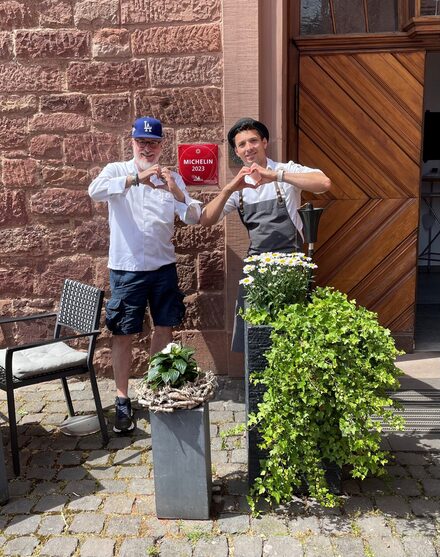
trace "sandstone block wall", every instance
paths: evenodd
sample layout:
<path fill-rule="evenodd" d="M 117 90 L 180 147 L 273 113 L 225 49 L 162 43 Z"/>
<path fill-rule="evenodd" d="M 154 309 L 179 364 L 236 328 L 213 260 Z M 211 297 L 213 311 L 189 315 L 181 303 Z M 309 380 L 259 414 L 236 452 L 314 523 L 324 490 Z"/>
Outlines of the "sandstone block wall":
<path fill-rule="evenodd" d="M 70 277 L 108 289 L 107 255 L 108 243 L 107 213 L 105 205 L 92 203 L 87 193 L 88 184 L 106 163 L 131 157 L 129 130 L 134 117 L 149 114 L 163 120 L 167 142 L 162 162 L 176 167 L 178 143 L 223 141 L 222 86 L 223 72 L 221 0 L 5 0 L 0 5 L 0 315 L 18 315 L 55 309 L 64 277 Z M 175 237 L 181 286 L 187 297 L 187 316 L 176 337 L 195 347 L 201 365 L 226 374 L 227 337 L 225 327 L 225 245 L 223 224 L 209 230 L 178 224 Z M 1 328 L 1 344 L 43 335 L 53 326 L 52 322 Z M 150 328 L 148 322 L 136 345 L 133 373 L 138 375 L 144 371 L 148 352 Z M 98 372 L 110 375 L 110 336 L 104 331 L 98 343 Z M 191 194 L 205 201 L 215 194 L 191 188 Z"/>

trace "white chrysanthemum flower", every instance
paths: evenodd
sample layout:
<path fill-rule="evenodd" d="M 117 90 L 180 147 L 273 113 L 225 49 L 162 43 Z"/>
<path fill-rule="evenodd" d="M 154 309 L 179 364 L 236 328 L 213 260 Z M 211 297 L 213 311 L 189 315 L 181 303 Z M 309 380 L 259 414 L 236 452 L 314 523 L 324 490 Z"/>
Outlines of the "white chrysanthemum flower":
<path fill-rule="evenodd" d="M 260 274 L 264 274 L 268 272 L 268 270 L 266 266 L 261 266 L 263 267 L 259 268 L 259 272 Z"/>
<path fill-rule="evenodd" d="M 257 255 L 253 255 L 244 259 L 244 262 L 249 263 L 255 262 L 259 260 L 259 256 Z"/>
<path fill-rule="evenodd" d="M 245 265 L 243 269 L 243 271 L 245 274 L 249 274 L 250 273 L 257 268 L 256 267 L 255 265 Z"/>
<path fill-rule="evenodd" d="M 248 285 L 255 281 L 253 277 L 245 277 L 245 278 L 240 280 L 239 283 L 241 284 Z"/>

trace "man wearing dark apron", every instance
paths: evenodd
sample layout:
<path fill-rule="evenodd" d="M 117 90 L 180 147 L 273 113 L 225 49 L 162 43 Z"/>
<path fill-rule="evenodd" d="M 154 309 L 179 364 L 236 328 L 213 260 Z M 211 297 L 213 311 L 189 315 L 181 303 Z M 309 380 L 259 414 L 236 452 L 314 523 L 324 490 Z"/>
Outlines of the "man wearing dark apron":
<path fill-rule="evenodd" d="M 248 254 L 252 255 L 267 252 L 282 252 L 289 253 L 303 250 L 302 224 L 297 211 L 301 204 L 301 190 L 322 194 L 330 188 L 331 183 L 328 177 L 319 170 L 306 167 L 293 162 L 283 163 L 275 162 L 267 158 L 266 153 L 270 133 L 264 124 L 251 118 L 242 118 L 234 124 L 228 133 L 228 142 L 244 165 L 235 177 L 223 189 L 216 198 L 205 206 L 199 222 L 205 226 L 212 226 L 234 209 L 238 209 L 241 220 L 248 230 L 250 242 Z M 242 319 L 236 315 L 232 345 L 232 351 L 243 352 L 244 348 Z M 236 311 L 243 306 L 243 289 L 240 285 Z"/>

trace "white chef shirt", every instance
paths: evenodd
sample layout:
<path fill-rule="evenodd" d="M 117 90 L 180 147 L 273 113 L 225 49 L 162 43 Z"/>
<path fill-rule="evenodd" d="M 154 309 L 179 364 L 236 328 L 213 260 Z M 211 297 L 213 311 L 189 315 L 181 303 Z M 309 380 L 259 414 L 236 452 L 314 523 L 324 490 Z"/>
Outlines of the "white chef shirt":
<path fill-rule="evenodd" d="M 126 177 L 137 172 L 134 159 L 124 162 L 109 163 L 92 182 L 89 187 L 89 194 L 94 201 L 102 202 L 107 201 L 109 212 L 110 241 L 108 267 L 115 270 L 136 271 L 148 271 L 155 270 L 164 265 L 175 262 L 175 251 L 172 239 L 174 232 L 174 218 L 176 213 L 185 224 L 195 224 L 199 222 L 201 210 L 199 201 L 193 199 L 188 195 L 183 180 L 179 174 L 172 172 L 177 185 L 184 194 L 185 202 L 178 202 L 171 193 L 163 189 L 156 189 L 143 184 L 125 189 Z"/>
<path fill-rule="evenodd" d="M 283 182 L 278 182 L 281 192 L 286 204 L 286 208 L 291 219 L 297 229 L 301 234 L 302 226 L 302 222 L 297 210 L 301 204 L 301 192 L 302 190 L 290 184 Z M 255 189 L 246 187 L 243 191 L 243 204 L 252 204 L 277 198 L 275 183 L 273 182 L 261 185 Z M 297 173 L 322 172 L 318 169 L 313 169 L 299 164 L 292 161 L 285 163 L 276 162 L 268 158 L 266 168 L 277 170 L 281 169 L 289 173 Z M 225 205 L 221 216 L 219 220 L 232 211 L 239 208 L 239 192 L 237 191 L 230 196 Z"/>

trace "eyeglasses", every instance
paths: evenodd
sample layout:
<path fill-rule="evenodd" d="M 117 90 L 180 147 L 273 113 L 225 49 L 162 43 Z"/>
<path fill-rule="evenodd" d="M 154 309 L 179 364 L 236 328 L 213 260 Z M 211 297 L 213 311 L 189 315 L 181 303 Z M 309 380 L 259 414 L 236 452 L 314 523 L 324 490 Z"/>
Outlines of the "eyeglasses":
<path fill-rule="evenodd" d="M 161 145 L 161 141 L 154 141 L 152 140 L 135 138 L 134 140 L 136 144 L 140 147 L 147 147 L 155 149 L 156 148 Z"/>

